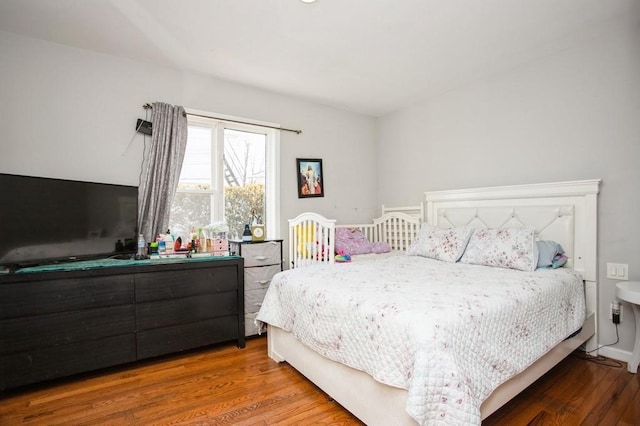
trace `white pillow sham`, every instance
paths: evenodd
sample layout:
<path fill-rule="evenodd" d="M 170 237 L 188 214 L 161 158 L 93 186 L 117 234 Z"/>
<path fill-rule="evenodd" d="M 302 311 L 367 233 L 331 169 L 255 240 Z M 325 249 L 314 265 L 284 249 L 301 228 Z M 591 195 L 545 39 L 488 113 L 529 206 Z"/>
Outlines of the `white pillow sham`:
<path fill-rule="evenodd" d="M 535 236 L 535 229 L 530 227 L 521 228 L 487 229 L 476 229 L 470 239 L 465 251 L 460 260 L 461 263 L 475 264 L 527 271 L 532 271 L 536 269 L 538 261 L 538 251 Z"/>
<path fill-rule="evenodd" d="M 464 252 L 470 237 L 473 232 L 472 228 L 459 228 L 443 229 L 431 226 L 427 224 L 423 224 L 411 245 L 407 250 L 407 254 L 435 259 L 447 262 L 454 263 L 458 261 Z"/>

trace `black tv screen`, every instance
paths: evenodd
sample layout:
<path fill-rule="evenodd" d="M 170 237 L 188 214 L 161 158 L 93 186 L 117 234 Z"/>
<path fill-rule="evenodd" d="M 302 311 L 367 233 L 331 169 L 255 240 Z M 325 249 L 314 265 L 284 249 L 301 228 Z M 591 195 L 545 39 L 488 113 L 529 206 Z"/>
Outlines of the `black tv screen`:
<path fill-rule="evenodd" d="M 0 265 L 16 267 L 70 260 L 105 257 L 135 249 L 135 242 L 137 226 L 137 205 L 138 187 L 6 174 L 0 174 Z"/>

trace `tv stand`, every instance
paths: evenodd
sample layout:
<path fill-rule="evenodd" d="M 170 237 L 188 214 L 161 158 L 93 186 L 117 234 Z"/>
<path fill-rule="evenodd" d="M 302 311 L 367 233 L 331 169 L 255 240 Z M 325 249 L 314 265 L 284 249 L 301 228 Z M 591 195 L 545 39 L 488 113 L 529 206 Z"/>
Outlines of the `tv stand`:
<path fill-rule="evenodd" d="M 48 266 L 45 270 L 30 272 L 26 270 L 0 276 L 0 391 L 29 384 L 127 363 L 235 339 L 239 348 L 245 347 L 244 326 L 244 304 L 243 259 L 239 257 L 212 257 L 193 259 L 138 261 L 109 261 L 108 265 L 89 267 L 81 263 Z"/>

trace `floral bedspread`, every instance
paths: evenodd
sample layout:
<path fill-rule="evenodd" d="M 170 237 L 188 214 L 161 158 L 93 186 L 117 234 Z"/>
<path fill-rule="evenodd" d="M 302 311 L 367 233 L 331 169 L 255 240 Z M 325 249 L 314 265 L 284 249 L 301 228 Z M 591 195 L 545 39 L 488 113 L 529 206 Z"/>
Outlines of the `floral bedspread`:
<path fill-rule="evenodd" d="M 304 344 L 326 357 L 366 372 L 382 383 L 408 390 L 407 412 L 420 424 L 481 424 L 480 405 L 497 386 L 522 371 L 551 348 L 581 327 L 585 318 L 585 300 L 581 278 L 570 269 L 545 269 L 529 272 L 475 265 L 446 263 L 417 256 L 397 255 L 332 265 L 319 265 L 285 271 L 275 275 L 256 319 L 293 333 Z"/>

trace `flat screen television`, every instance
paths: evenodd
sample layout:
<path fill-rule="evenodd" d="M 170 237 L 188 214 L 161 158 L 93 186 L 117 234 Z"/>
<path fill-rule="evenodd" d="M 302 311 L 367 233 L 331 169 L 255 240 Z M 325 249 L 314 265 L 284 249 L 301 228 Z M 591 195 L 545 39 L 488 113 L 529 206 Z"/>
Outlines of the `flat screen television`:
<path fill-rule="evenodd" d="M 124 255 L 135 250 L 137 230 L 138 190 L 137 186 L 129 186 L 7 174 L 0 174 L 0 265 L 12 269 L 41 264 Z"/>

